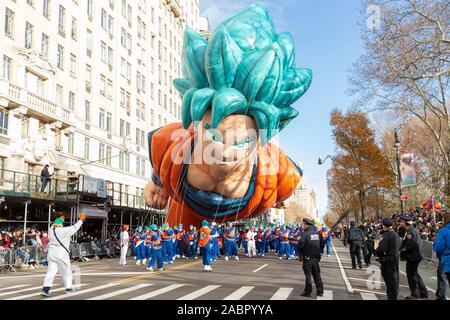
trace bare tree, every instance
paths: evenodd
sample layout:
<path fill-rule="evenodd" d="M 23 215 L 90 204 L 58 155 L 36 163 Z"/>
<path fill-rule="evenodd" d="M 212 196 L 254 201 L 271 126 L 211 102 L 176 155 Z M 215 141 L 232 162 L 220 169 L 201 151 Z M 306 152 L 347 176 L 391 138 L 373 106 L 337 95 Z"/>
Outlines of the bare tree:
<path fill-rule="evenodd" d="M 445 174 L 445 194 L 450 198 L 450 126 L 449 103 L 450 47 L 450 0 L 363 0 L 364 6 L 375 5 L 381 9 L 381 22 L 379 27 L 371 30 L 363 27 L 363 39 L 366 52 L 354 65 L 350 78 L 353 86 L 351 92 L 360 96 L 356 104 L 366 106 L 369 111 L 395 111 L 390 113 L 404 120 L 415 118 L 423 124 L 423 130 L 427 131 L 430 142 L 436 146 L 436 150 L 440 153 Z"/>

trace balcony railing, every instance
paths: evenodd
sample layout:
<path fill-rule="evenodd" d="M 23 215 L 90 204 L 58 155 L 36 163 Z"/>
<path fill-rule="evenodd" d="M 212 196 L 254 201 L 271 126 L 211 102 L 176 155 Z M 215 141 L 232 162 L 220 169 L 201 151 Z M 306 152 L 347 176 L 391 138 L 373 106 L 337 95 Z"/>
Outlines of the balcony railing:
<path fill-rule="evenodd" d="M 40 176 L 21 172 L 4 169 L 0 170 L 0 195 L 7 195 L 48 200 L 75 201 L 76 197 L 72 189 L 72 185 L 68 180 L 58 179 L 50 179 L 50 180 L 42 191 L 42 186 L 43 182 Z"/>
<path fill-rule="evenodd" d="M 42 188 L 42 181 L 40 176 L 32 174 L 4 169 L 0 169 L 0 196 L 12 196 L 57 201 L 76 202 L 79 195 L 83 193 L 84 187 L 83 185 L 84 181 L 83 175 L 78 175 L 77 181 L 70 181 L 67 179 L 51 178 L 43 191 Z M 105 181 L 106 196 L 112 199 L 112 207 L 118 207 L 147 210 L 152 210 L 145 203 L 143 196 L 128 193 L 121 191 L 123 185 L 115 182 Z"/>
<path fill-rule="evenodd" d="M 53 115 L 57 118 L 61 118 L 68 121 L 70 120 L 70 111 L 62 106 L 59 106 L 53 102 L 38 95 L 32 92 L 11 83 L 5 80 L 0 80 L 0 94 L 12 100 L 18 104 L 23 105 L 38 111 Z"/>

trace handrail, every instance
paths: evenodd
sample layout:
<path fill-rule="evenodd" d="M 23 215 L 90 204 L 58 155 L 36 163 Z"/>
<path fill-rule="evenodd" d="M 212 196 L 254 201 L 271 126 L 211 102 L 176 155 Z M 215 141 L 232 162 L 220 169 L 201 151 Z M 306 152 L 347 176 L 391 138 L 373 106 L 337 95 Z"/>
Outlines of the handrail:
<path fill-rule="evenodd" d="M 13 193 L 32 198 L 46 199 L 48 200 L 73 201 L 77 200 L 75 195 L 83 191 L 83 174 L 78 175 L 78 180 L 74 182 L 67 179 L 55 178 L 51 178 L 46 188 L 44 193 L 40 192 L 42 184 L 40 175 L 5 169 L 0 169 L 0 195 Z M 145 204 L 144 196 L 121 191 L 123 184 L 110 181 L 105 181 L 106 189 L 106 195 L 112 199 L 112 206 L 117 207 L 124 207 L 138 209 L 153 210 Z"/>

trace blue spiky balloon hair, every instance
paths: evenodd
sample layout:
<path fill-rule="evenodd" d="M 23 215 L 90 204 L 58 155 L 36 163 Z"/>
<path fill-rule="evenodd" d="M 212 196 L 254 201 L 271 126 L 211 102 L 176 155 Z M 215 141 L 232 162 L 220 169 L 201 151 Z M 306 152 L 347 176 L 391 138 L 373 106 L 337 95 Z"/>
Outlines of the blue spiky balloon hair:
<path fill-rule="evenodd" d="M 312 70 L 294 67 L 295 49 L 291 34 L 286 32 L 276 34 L 274 25 L 265 6 L 259 3 L 243 10 L 222 22 L 214 31 L 209 42 L 189 27 L 185 32 L 182 59 L 182 68 L 183 78 L 175 79 L 173 84 L 183 96 L 182 107 L 182 123 L 184 128 L 188 128 L 192 122 L 201 121 L 207 110 L 212 109 L 212 128 L 216 128 L 223 119 L 232 114 L 245 114 L 254 118 L 260 132 L 260 138 L 263 145 L 287 125 L 298 113 L 291 105 L 303 95 L 309 87 L 312 79 Z"/>

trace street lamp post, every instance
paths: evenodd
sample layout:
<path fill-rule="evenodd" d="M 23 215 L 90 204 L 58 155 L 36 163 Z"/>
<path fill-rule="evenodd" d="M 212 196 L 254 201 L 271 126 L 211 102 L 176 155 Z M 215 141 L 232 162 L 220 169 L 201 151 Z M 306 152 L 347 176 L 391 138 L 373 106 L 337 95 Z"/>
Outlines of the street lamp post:
<path fill-rule="evenodd" d="M 403 197 L 402 190 L 401 178 L 400 163 L 400 143 L 398 135 L 397 129 L 394 129 L 394 135 L 395 139 L 394 146 L 396 148 L 396 152 L 397 172 L 397 176 L 399 189 L 400 203 L 401 213 L 403 216 L 404 212 L 403 202 L 402 195 Z"/>
<path fill-rule="evenodd" d="M 330 155 L 328 155 L 323 159 L 322 160 L 319 156 L 318 161 L 318 165 L 321 165 L 325 163 L 327 159 L 330 159 L 328 158 L 332 159 L 332 156 Z"/>

